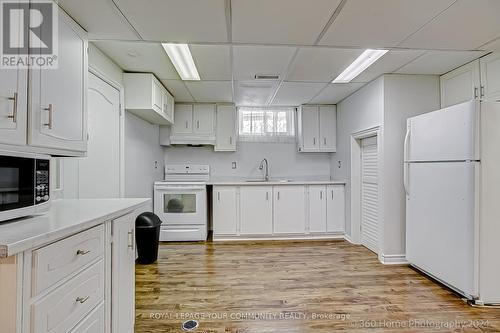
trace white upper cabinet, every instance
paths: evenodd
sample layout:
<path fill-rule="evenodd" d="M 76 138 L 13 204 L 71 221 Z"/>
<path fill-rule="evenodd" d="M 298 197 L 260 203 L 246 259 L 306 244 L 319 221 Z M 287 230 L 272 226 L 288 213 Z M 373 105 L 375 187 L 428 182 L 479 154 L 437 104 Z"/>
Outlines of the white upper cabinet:
<path fill-rule="evenodd" d="M 183 103 L 175 105 L 175 121 L 170 134 L 170 144 L 202 144 L 215 145 L 216 141 L 216 104 L 202 103 L 189 104 Z"/>
<path fill-rule="evenodd" d="M 178 136 L 186 134 L 191 134 L 193 130 L 192 131 L 193 117 L 193 104 L 177 104 L 175 106 L 174 123 L 172 127 L 172 136 Z"/>
<path fill-rule="evenodd" d="M 0 76 L 0 142 L 5 144 L 26 145 L 27 111 L 27 77 L 28 71 L 20 69 L 1 69 L 2 73 Z"/>
<path fill-rule="evenodd" d="M 441 76 L 440 80 L 441 94 L 441 107 L 446 107 L 457 104 L 474 99 L 479 98 L 480 92 L 480 79 L 479 60 L 476 60 L 454 70 Z"/>
<path fill-rule="evenodd" d="M 213 191 L 213 232 L 217 235 L 236 235 L 237 231 L 237 224 L 238 220 L 237 215 L 237 187 L 231 186 L 214 186 Z"/>
<path fill-rule="evenodd" d="M 85 32 L 61 10 L 59 10 L 58 43 L 58 68 L 53 70 L 45 69 L 31 71 L 30 84 L 30 108 L 28 144 L 34 146 L 39 147 L 85 152 L 87 145 L 87 113 L 86 109 L 87 77 L 87 41 Z M 22 104 L 20 100 L 18 105 Z"/>
<path fill-rule="evenodd" d="M 309 233 L 325 233 L 327 230 L 327 200 L 326 195 L 327 189 L 325 185 L 310 185 L 309 188 Z"/>
<path fill-rule="evenodd" d="M 336 152 L 336 106 L 323 106 L 303 105 L 298 112 L 298 148 L 299 152 Z"/>
<path fill-rule="evenodd" d="M 143 119 L 153 124 L 165 125 L 169 125 L 173 123 L 173 98 L 163 85 L 153 74 L 147 73 L 126 73 L 123 75 L 125 91 L 125 109 Z"/>
<path fill-rule="evenodd" d="M 215 107 L 215 105 L 211 104 L 195 104 L 193 111 L 193 123 L 194 131 L 193 131 L 196 136 L 213 136 L 214 134 Z"/>
<path fill-rule="evenodd" d="M 216 140 L 214 150 L 217 151 L 236 151 L 237 128 L 236 121 L 236 109 L 234 105 L 217 105 L 216 118 Z"/>
<path fill-rule="evenodd" d="M 306 225 L 305 202 L 305 186 L 282 185 L 284 186 L 274 186 L 274 234 L 304 234 Z"/>
<path fill-rule="evenodd" d="M 480 59 L 481 81 L 481 98 L 485 100 L 494 101 L 500 101 L 500 53 L 493 53 Z"/>

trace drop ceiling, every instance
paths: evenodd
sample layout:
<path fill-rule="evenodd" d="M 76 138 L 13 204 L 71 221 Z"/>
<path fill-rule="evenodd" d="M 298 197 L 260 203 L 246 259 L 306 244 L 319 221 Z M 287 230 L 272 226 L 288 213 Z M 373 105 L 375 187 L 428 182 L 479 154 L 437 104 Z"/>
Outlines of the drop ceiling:
<path fill-rule="evenodd" d="M 307 103 L 336 103 L 382 74 L 429 74 L 440 75 L 492 51 L 500 51 L 500 1 L 496 0 L 227 0 L 150 0 L 146 2 L 133 0 L 59 0 L 59 5 L 84 28 L 95 45 L 127 72 L 153 72 L 174 96 L 177 101 L 192 102 L 233 102 L 239 105 L 284 105 L 291 106 Z M 182 81 L 161 46 L 160 42 L 181 42 L 189 45 L 201 78 L 199 82 Z M 389 52 L 348 84 L 329 83 L 366 48 L 387 48 Z M 255 80 L 256 74 L 271 74 L 280 76 L 278 80 Z"/>

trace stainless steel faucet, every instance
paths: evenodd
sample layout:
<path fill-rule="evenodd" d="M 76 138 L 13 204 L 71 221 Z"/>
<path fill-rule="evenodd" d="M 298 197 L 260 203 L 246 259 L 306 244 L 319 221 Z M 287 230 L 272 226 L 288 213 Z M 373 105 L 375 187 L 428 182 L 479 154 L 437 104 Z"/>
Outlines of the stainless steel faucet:
<path fill-rule="evenodd" d="M 259 170 L 263 170 L 264 166 L 264 161 L 265 163 L 265 181 L 267 181 L 269 180 L 269 176 L 268 161 L 265 157 L 260 163 L 259 168 Z"/>

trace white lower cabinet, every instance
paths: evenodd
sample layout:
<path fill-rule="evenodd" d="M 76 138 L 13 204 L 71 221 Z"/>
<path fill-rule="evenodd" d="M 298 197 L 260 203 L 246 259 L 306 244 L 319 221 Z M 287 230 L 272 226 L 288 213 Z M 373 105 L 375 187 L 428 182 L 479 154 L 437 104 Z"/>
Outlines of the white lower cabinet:
<path fill-rule="evenodd" d="M 232 186 L 221 186 L 219 187 L 214 187 L 213 192 L 213 232 L 217 235 L 236 235 L 237 231 L 237 188 Z"/>
<path fill-rule="evenodd" d="M 104 303 L 101 303 L 93 312 L 76 327 L 70 333 L 101 333 L 105 332 L 105 310 Z"/>
<path fill-rule="evenodd" d="M 345 227 L 345 196 L 343 184 L 335 185 L 326 184 L 312 185 L 299 185 L 289 184 L 268 186 L 258 185 L 217 185 L 213 187 L 212 203 L 214 240 L 223 239 L 254 238 L 320 238 L 343 235 Z"/>
<path fill-rule="evenodd" d="M 242 186 L 240 189 L 240 235 L 270 235 L 273 231 L 273 209 L 272 196 L 273 190 L 271 186 Z"/>
<path fill-rule="evenodd" d="M 306 221 L 305 210 L 305 186 L 282 185 L 284 186 L 274 186 L 274 234 L 304 234 L 305 232 Z"/>
<path fill-rule="evenodd" d="M 326 193 L 327 187 L 324 185 L 310 185 L 309 188 L 309 192 L 308 196 L 309 200 L 309 233 L 325 233 L 327 230 L 327 202 Z"/>

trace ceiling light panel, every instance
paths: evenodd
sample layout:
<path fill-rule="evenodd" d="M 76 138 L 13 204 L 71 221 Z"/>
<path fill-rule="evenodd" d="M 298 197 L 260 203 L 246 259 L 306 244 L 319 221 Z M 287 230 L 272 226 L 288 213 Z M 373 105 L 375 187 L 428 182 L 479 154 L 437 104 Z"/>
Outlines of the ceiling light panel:
<path fill-rule="evenodd" d="M 347 83 L 351 81 L 385 54 L 389 50 L 377 50 L 367 49 L 338 76 L 332 83 Z"/>
<path fill-rule="evenodd" d="M 191 81 L 199 81 L 200 77 L 195 64 L 188 45 L 184 44 L 162 43 L 162 45 L 173 64 L 182 80 Z"/>

